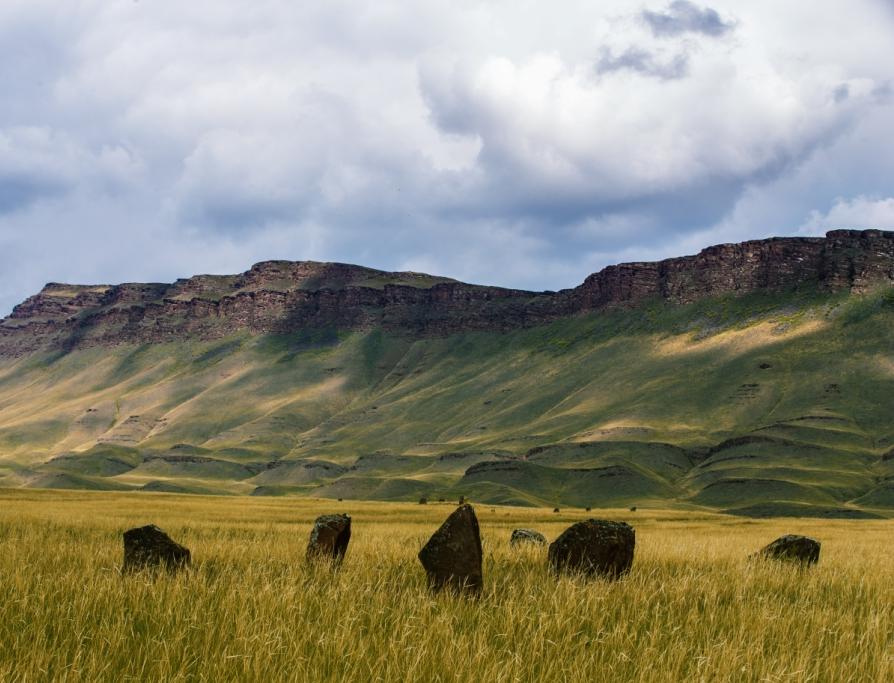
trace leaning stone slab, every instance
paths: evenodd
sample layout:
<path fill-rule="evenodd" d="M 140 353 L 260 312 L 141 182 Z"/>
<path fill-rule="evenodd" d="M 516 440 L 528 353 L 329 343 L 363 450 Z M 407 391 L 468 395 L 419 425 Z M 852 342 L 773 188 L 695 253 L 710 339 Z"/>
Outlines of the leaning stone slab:
<path fill-rule="evenodd" d="M 175 571 L 190 565 L 191 556 L 189 550 L 172 540 L 165 532 L 152 524 L 142 527 L 131 529 L 123 533 L 124 553 L 123 572 L 128 573 L 144 569 L 159 568 Z"/>
<path fill-rule="evenodd" d="M 542 545 L 546 545 L 546 539 L 544 535 L 534 530 L 528 529 L 514 529 L 510 538 L 510 545 L 515 546 L 529 544 Z"/>
<path fill-rule="evenodd" d="M 634 558 L 635 536 L 634 529 L 626 523 L 601 520 L 589 519 L 575 524 L 564 531 L 549 547 L 548 556 L 549 565 L 557 573 L 582 574 L 588 576 L 598 576 L 610 579 L 617 579 L 629 571 Z"/>
<path fill-rule="evenodd" d="M 476 595 L 480 593 L 483 586 L 482 563 L 482 550 L 478 520 L 471 505 L 463 504 L 456 509 L 433 535 L 419 553 L 418 557 L 428 576 L 429 587 L 433 590 L 447 589 L 459 593 L 464 592 Z"/>
<path fill-rule="evenodd" d="M 799 563 L 805 565 L 810 565 L 818 563 L 820 552 L 820 543 L 814 539 L 798 535 L 784 535 L 763 548 L 755 555 L 760 558 L 772 559 Z"/>
<path fill-rule="evenodd" d="M 307 560 L 328 558 L 339 564 L 343 559 L 347 550 L 351 535 L 351 518 L 346 514 L 338 514 L 334 515 L 324 515 L 317 518 L 312 529 L 306 553 Z"/>

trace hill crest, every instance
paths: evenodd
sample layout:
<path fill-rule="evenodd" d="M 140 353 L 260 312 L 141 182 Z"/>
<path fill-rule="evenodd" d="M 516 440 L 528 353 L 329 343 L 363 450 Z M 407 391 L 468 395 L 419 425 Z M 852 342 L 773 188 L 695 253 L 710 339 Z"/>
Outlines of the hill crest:
<path fill-rule="evenodd" d="M 53 283 L 15 307 L 10 316 L 0 321 L 0 357 L 16 357 L 43 350 L 69 351 L 75 348 L 192 339 L 219 339 L 240 329 L 252 334 L 280 334 L 308 328 L 369 329 L 376 327 L 417 335 L 436 336 L 471 330 L 503 331 L 537 325 L 568 316 L 655 299 L 684 304 L 725 293 L 743 294 L 810 287 L 826 291 L 864 291 L 878 282 L 894 282 L 894 232 L 878 230 L 835 230 L 822 237 L 781 237 L 708 247 L 697 254 L 652 262 L 633 262 L 611 266 L 591 275 L 577 288 L 555 292 L 536 292 L 469 284 L 443 277 L 411 272 L 387 272 L 350 264 L 303 261 L 264 261 L 237 275 L 198 275 L 171 283 L 128 283 L 116 285 L 77 285 Z"/>

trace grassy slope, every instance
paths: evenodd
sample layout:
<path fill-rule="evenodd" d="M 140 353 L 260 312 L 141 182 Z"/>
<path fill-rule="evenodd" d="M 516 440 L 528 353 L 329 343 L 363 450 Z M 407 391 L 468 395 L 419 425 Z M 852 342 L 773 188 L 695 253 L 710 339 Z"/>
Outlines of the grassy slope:
<path fill-rule="evenodd" d="M 662 304 L 572 319 L 508 334 L 476 333 L 417 340 L 371 332 L 308 331 L 288 337 L 236 337 L 216 342 L 84 350 L 58 358 L 33 358 L 0 365 L 0 484 L 12 485 L 163 489 L 397 499 L 465 495 L 492 502 L 556 505 L 693 504 L 758 515 L 794 509 L 812 514 L 852 514 L 858 505 L 880 512 L 894 506 L 894 460 L 882 457 L 894 447 L 894 428 L 889 407 L 894 378 L 894 294 L 887 288 L 862 297 L 803 293 L 726 298 L 677 307 Z M 304 461 L 329 463 L 331 469 L 287 465 Z"/>

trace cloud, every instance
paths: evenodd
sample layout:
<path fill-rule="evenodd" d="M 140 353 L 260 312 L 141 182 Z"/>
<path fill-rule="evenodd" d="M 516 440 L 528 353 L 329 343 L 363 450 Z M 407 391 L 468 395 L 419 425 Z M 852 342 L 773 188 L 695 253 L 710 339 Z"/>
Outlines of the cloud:
<path fill-rule="evenodd" d="M 839 132 L 853 110 L 833 101 L 830 85 L 810 78 L 795 78 L 763 60 L 751 61 L 736 53 L 720 52 L 703 58 L 688 79 L 640 79 L 633 88 L 630 79 L 594 79 L 584 64 L 568 63 L 556 54 L 538 54 L 519 61 L 492 57 L 475 66 L 432 67 L 422 73 L 420 84 L 434 121 L 446 133 L 470 137 L 481 144 L 475 169 L 457 202 L 472 202 L 503 215 L 530 215 L 545 221 L 577 221 L 584 216 L 652 205 L 663 208 L 689 200 L 695 212 L 706 199 L 738 192 L 747 183 L 760 181 L 782 172 Z M 855 92 L 850 107 L 866 99 Z"/>
<path fill-rule="evenodd" d="M 846 11 L 830 1 L 809 7 L 795 3 L 712 1 L 710 8 L 679 1 L 641 13 L 622 0 L 557 0 L 548 6 L 449 0 L 309 3 L 260 0 L 249 9 L 234 0 L 56 3 L 49 0 L 0 2 L 0 209 L 0 315 L 47 281 L 169 280 L 194 273 L 238 271 L 263 258 L 308 258 L 357 262 L 386 269 L 416 267 L 472 281 L 552 290 L 579 284 L 590 271 L 614 261 L 674 255 L 714 242 L 795 231 L 813 214 L 831 213 L 836 197 L 894 197 L 894 141 L 889 143 L 894 67 L 879 58 L 894 39 L 894 16 L 875 0 L 859 0 Z"/>
<path fill-rule="evenodd" d="M 716 10 L 709 7 L 701 7 L 687 0 L 673 0 L 665 12 L 659 12 L 644 10 L 641 15 L 642 19 L 648 26 L 654 35 L 660 37 L 670 37 L 688 33 L 695 33 L 713 37 L 719 37 L 732 31 L 736 27 L 733 22 L 724 21 Z"/>
<path fill-rule="evenodd" d="M 73 185 L 82 152 L 65 140 L 61 139 L 45 128 L 14 127 L 0 130 L 0 213 L 15 211 L 41 199 L 60 195 Z"/>
<path fill-rule="evenodd" d="M 15 126 L 0 129 L 0 214 L 18 211 L 40 201 L 58 200 L 81 185 L 91 183 L 97 192 L 113 191 L 137 179 L 142 171 L 141 164 L 128 150 L 120 146 L 101 145 L 97 150 L 88 149 L 68 134 L 45 127 L 32 127 Z"/>
<path fill-rule="evenodd" d="M 596 73 L 602 74 L 626 70 L 665 80 L 684 78 L 689 72 L 689 57 L 684 53 L 675 54 L 669 61 L 661 61 L 652 53 L 642 49 L 632 47 L 617 55 L 606 49 L 596 63 Z"/>
<path fill-rule="evenodd" d="M 841 84 L 835 87 L 833 91 L 833 98 L 836 103 L 841 103 L 848 99 L 850 95 L 850 89 L 847 83 Z"/>
<path fill-rule="evenodd" d="M 837 199 L 832 207 L 827 212 L 812 211 L 806 222 L 800 227 L 799 232 L 807 234 L 815 234 L 831 229 L 843 228 L 862 229 L 883 229 L 890 230 L 894 229 L 894 197 L 880 198 L 858 196 L 851 199 Z"/>

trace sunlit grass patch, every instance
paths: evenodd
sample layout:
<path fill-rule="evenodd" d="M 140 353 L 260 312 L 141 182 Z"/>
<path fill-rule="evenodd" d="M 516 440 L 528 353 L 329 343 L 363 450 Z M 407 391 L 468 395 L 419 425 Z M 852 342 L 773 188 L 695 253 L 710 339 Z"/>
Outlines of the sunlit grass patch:
<path fill-rule="evenodd" d="M 143 494 L 0 491 L 0 680 L 517 681 L 883 681 L 894 675 L 894 569 L 890 521 L 744 520 L 705 513 L 653 510 L 597 510 L 592 515 L 629 521 L 637 531 L 637 550 L 632 572 L 616 583 L 553 577 L 546 569 L 546 547 L 509 548 L 511 529 L 531 526 L 553 540 L 566 526 L 589 515 L 582 511 L 476 505 L 483 535 L 485 590 L 477 601 L 430 593 L 415 553 L 454 507 L 453 503 L 418 505 L 291 499 L 229 498 Z M 122 531 L 153 521 L 193 551 L 193 569 L 174 576 L 121 576 Z M 312 521 L 318 514 L 344 511 L 353 515 L 353 538 L 340 572 L 305 564 L 304 553 Z M 785 564 L 747 561 L 747 555 L 787 531 L 814 536 L 824 544 L 819 565 L 805 572 Z"/>

